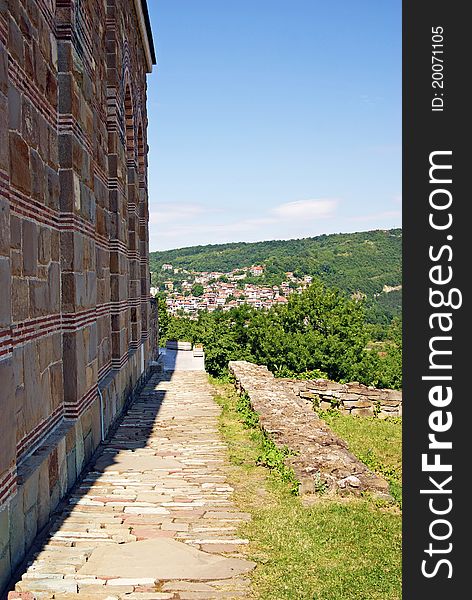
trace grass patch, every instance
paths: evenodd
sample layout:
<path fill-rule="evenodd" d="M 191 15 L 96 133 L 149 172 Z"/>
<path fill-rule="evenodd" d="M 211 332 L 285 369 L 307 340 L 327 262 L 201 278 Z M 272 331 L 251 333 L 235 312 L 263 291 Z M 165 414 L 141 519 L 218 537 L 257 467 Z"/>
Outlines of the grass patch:
<path fill-rule="evenodd" d="M 234 499 L 240 509 L 252 514 L 252 521 L 241 525 L 240 534 L 249 539 L 248 557 L 259 564 L 252 574 L 254 597 L 265 600 L 401 600 L 401 518 L 399 511 L 386 510 L 368 498 L 345 500 L 329 500 L 322 497 L 312 506 L 304 506 L 299 498 L 293 494 L 292 482 L 284 480 L 277 468 L 266 469 L 260 459 L 264 452 L 264 437 L 257 422 L 247 409 L 247 400 L 238 396 L 232 386 L 212 379 L 216 392 L 216 400 L 222 408 L 219 426 L 228 448 L 229 458 L 229 479 L 235 489 Z"/>
<path fill-rule="evenodd" d="M 328 411 L 317 411 L 319 415 L 331 428 L 335 433 L 348 442 L 351 451 L 374 472 L 383 477 L 389 482 L 390 492 L 400 506 L 402 501 L 402 420 L 398 417 L 383 419 L 343 415 L 333 409 Z"/>

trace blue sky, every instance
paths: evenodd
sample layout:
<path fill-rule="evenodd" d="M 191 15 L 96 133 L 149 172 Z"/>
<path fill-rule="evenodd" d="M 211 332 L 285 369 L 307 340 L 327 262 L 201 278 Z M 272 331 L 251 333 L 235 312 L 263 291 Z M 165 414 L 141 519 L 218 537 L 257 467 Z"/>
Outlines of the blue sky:
<path fill-rule="evenodd" d="M 401 226 L 401 0 L 171 0 L 148 0 L 158 63 L 148 80 L 150 241 L 150 250 L 177 248 L 198 244 L 295 238 L 335 232 L 359 231 Z"/>

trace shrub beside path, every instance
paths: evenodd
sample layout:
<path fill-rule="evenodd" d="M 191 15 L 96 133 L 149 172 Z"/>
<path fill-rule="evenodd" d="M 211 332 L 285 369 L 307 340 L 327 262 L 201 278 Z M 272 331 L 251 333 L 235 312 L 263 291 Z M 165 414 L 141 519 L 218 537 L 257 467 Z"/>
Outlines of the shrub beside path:
<path fill-rule="evenodd" d="M 243 550 L 248 541 L 237 537 L 237 527 L 250 516 L 238 511 L 232 500 L 232 488 L 226 483 L 225 464 L 226 447 L 219 435 L 217 425 L 220 409 L 214 402 L 206 374 L 200 370 L 176 370 L 153 375 L 81 482 L 74 488 L 67 502 L 53 517 L 49 530 L 33 550 L 27 567 L 9 598 L 67 600 L 78 597 L 91 600 L 202 600 L 250 598 L 250 584 L 248 574 L 256 565 L 244 558 Z"/>

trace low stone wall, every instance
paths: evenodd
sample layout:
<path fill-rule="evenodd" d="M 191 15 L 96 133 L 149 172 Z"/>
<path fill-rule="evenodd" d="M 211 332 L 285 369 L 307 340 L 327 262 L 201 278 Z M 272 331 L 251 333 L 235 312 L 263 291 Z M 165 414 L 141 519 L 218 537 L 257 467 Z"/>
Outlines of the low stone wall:
<path fill-rule="evenodd" d="M 380 418 L 386 418 L 392 416 L 402 416 L 402 391 L 375 388 L 366 386 L 357 382 L 342 384 L 328 380 L 322 379 L 303 381 L 287 379 L 283 379 L 284 384 L 302 399 L 309 402 L 321 410 L 336 409 L 342 413 L 358 416 L 376 416 Z"/>
<path fill-rule="evenodd" d="M 277 445 L 287 447 L 295 453 L 287 458 L 301 484 L 300 494 L 312 494 L 325 487 L 342 494 L 350 493 L 359 494 L 363 491 L 369 491 L 380 497 L 390 498 L 387 482 L 370 471 L 367 466 L 349 451 L 347 443 L 332 432 L 325 422 L 320 419 L 310 404 L 291 389 L 287 381 L 276 379 L 265 366 L 260 366 L 244 361 L 230 361 L 229 368 L 235 380 L 235 385 L 238 392 L 247 394 L 254 410 L 258 413 L 261 426 L 272 438 Z"/>

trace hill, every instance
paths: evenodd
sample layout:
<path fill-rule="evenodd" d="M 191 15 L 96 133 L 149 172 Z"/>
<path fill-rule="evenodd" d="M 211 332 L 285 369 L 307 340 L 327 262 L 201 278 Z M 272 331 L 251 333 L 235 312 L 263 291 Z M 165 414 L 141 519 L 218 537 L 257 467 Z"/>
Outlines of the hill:
<path fill-rule="evenodd" d="M 159 286 L 165 280 L 179 282 L 196 272 L 216 272 L 225 273 L 259 264 L 265 267 L 264 275 L 254 278 L 248 277 L 245 281 L 256 281 L 261 284 L 278 285 L 285 279 L 288 271 L 299 277 L 310 275 L 320 278 L 326 285 L 337 287 L 349 294 L 360 293 L 365 294 L 368 302 L 371 322 L 388 322 L 401 311 L 401 289 L 384 292 L 385 287 L 398 288 L 401 284 L 402 229 L 393 229 L 341 234 L 332 234 L 300 239 L 268 241 L 252 243 L 241 242 L 224 244 L 199 246 L 150 253 L 150 263 L 153 285 Z M 168 263 L 180 272 L 163 271 L 161 266 Z"/>

